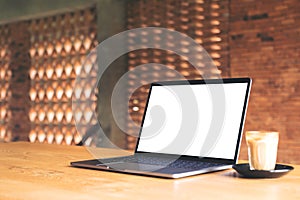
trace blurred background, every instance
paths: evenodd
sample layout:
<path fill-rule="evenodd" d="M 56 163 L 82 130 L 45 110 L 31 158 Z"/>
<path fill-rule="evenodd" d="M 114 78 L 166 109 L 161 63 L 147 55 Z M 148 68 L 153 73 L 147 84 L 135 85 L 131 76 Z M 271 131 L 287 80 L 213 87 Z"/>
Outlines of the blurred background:
<path fill-rule="evenodd" d="M 300 2 L 296 0 L 264 0 L 260 1 L 250 0 L 63 0 L 26 0 L 0 0 L 0 142 L 25 141 L 64 145 L 75 145 L 83 141 L 89 145 L 96 145 L 102 142 L 101 136 L 94 134 L 93 125 L 98 122 L 92 117 L 94 109 L 107 137 L 115 144 L 124 149 L 134 150 L 136 139 L 129 134 L 135 134 L 139 131 L 128 124 L 126 134 L 118 128 L 111 114 L 110 99 L 113 88 L 122 75 L 140 65 L 148 63 L 161 63 L 178 72 L 188 79 L 201 79 L 204 73 L 207 77 L 252 77 L 253 84 L 247 116 L 245 130 L 271 130 L 280 132 L 278 161 L 300 164 L 300 40 Z M 199 65 L 202 70 L 200 74 L 183 58 L 171 52 L 155 49 L 146 49 L 133 51 L 119 58 L 109 66 L 101 80 L 97 84 L 97 73 L 99 69 L 93 63 L 96 59 L 91 56 L 88 64 L 83 64 L 91 50 L 104 40 L 113 35 L 125 30 L 147 26 L 168 28 L 188 35 L 205 48 L 212 58 L 219 70 L 209 70 L 199 57 Z M 135 84 L 142 84 L 142 80 L 149 77 L 154 79 L 162 74 L 168 79 L 172 79 L 175 74 L 163 72 L 158 66 L 156 73 L 144 66 L 143 77 L 130 76 L 125 87 L 128 94 L 132 94 L 124 109 L 128 109 L 132 118 L 138 125 L 141 121 L 148 90 L 147 84 L 135 91 L 131 91 L 130 87 Z M 246 145 L 243 139 L 240 159 L 247 159 Z M 72 107 L 72 100 L 74 96 L 84 103 Z M 82 82 L 81 87 L 73 87 L 78 76 Z M 187 51 L 190 44 L 185 43 L 180 46 Z M 133 34 L 128 40 L 129 45 L 135 36 Z M 159 41 L 171 46 L 167 40 Z M 76 128 L 75 119 L 81 125 Z"/>

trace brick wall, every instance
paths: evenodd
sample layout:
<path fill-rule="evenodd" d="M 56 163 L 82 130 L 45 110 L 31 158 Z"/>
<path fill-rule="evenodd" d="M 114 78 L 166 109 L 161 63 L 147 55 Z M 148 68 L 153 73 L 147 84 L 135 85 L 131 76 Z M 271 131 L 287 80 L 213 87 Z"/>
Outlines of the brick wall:
<path fill-rule="evenodd" d="M 230 46 L 230 71 L 232 77 L 245 76 L 249 76 L 253 78 L 253 83 L 246 123 L 245 130 L 275 130 L 280 132 L 280 138 L 278 160 L 280 162 L 300 163 L 300 57 L 300 1 L 296 0 L 264 0 L 260 1 L 248 0 L 231 0 L 230 10 L 230 30 L 229 34 Z M 241 154 L 241 158 L 247 158 L 245 139 L 242 145 Z"/>
<path fill-rule="evenodd" d="M 229 2 L 229 10 L 225 9 L 222 15 L 229 16 L 229 31 L 221 34 L 228 34 L 229 44 L 228 48 L 229 62 L 228 66 L 224 66 L 223 75 L 232 77 L 249 76 L 253 78 L 253 85 L 246 122 L 245 130 L 276 130 L 280 132 L 279 156 L 279 162 L 300 163 L 300 62 L 300 0 L 231 0 Z M 14 133 L 13 138 L 27 140 L 27 138 L 21 138 L 22 133 L 27 133 L 30 127 L 25 127 L 28 121 L 27 109 L 21 107 L 27 105 L 29 100 L 28 96 L 29 82 L 21 82 L 24 80 L 29 80 L 26 74 L 28 69 L 24 67 L 21 68 L 12 66 L 22 66 L 29 61 L 27 57 L 19 57 L 18 54 L 14 54 L 15 62 L 11 64 L 13 69 L 13 78 L 11 88 L 14 89 L 11 96 L 19 98 L 18 102 L 11 102 L 10 107 L 13 111 L 12 116 L 17 123 L 9 125 Z M 21 44 L 23 39 L 16 33 L 15 45 L 21 48 L 29 44 Z M 241 158 L 247 159 L 246 145 L 243 139 L 241 154 Z M 100 20 L 99 24 L 118 28 L 121 26 L 113 24 L 113 26 L 105 21 Z M 20 89 L 20 83 L 25 85 L 25 90 Z M 222 1 L 221 8 L 228 5 Z M 103 36 L 103 27 L 99 35 Z M 103 16 L 110 16 L 102 13 Z M 104 19 L 102 16 L 98 19 Z M 223 53 L 227 56 L 226 52 Z"/>
<path fill-rule="evenodd" d="M 13 23 L 9 26 L 11 34 L 11 41 L 9 45 L 9 48 L 11 52 L 11 56 L 10 69 L 12 73 L 9 89 L 11 93 L 11 97 L 9 103 L 9 109 L 11 112 L 11 119 L 9 123 L 8 129 L 12 134 L 12 141 L 21 140 L 28 140 L 28 135 L 30 128 L 30 122 L 28 116 L 28 112 L 30 104 L 29 95 L 30 81 L 28 77 L 28 73 L 31 62 L 30 57 L 28 51 L 30 45 L 29 34 L 26 30 L 27 23 L 18 23 Z"/>

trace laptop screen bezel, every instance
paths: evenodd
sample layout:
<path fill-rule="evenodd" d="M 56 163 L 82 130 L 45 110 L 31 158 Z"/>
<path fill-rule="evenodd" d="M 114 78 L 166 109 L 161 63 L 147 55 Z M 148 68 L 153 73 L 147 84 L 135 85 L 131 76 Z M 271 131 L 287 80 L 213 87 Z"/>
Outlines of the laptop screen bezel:
<path fill-rule="evenodd" d="M 246 117 L 246 114 L 249 100 L 250 92 L 252 81 L 248 76 L 244 78 L 235 78 L 217 79 L 195 80 L 187 80 L 169 81 L 155 82 L 151 83 L 149 90 L 148 96 L 139 132 L 135 149 L 135 154 L 143 154 L 159 156 L 164 157 L 169 157 L 171 156 L 175 158 L 197 160 L 209 162 L 217 162 L 231 164 L 236 164 L 239 154 L 242 137 L 243 130 Z M 245 95 L 243 108 L 240 122 L 239 131 L 237 139 L 237 143 L 235 151 L 234 159 L 229 159 L 210 157 L 203 157 L 187 155 L 167 154 L 155 152 L 138 151 L 138 147 L 146 115 L 149 101 L 151 94 L 153 86 L 157 86 L 180 85 L 192 85 L 215 84 L 230 84 L 232 83 L 247 83 L 247 86 Z"/>

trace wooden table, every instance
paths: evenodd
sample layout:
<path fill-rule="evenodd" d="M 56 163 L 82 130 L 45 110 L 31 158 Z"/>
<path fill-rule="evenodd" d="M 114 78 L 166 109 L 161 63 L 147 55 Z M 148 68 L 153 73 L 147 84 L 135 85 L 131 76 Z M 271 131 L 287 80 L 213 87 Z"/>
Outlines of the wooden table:
<path fill-rule="evenodd" d="M 18 142 L 14 143 L 0 143 L 0 199 L 10 200 L 11 199 L 73 199 L 149 199 L 153 200 L 166 199 L 256 199 L 254 200 L 263 199 L 300 199 L 300 165 L 295 165 L 295 170 L 283 177 L 275 179 L 250 179 L 240 178 L 233 170 L 229 170 L 174 180 L 147 177 L 115 173 L 84 169 L 70 167 L 69 162 L 73 161 L 93 158 L 89 152 L 83 147 L 51 145 L 45 144 L 32 144 L 24 142 Z M 116 154 L 114 150 L 101 149 L 102 154 L 108 156 L 112 156 Z"/>

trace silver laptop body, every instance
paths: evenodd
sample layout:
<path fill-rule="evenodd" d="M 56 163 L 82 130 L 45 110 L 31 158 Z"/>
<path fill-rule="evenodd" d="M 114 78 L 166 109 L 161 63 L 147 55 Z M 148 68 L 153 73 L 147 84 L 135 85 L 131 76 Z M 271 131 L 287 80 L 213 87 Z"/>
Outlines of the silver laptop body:
<path fill-rule="evenodd" d="M 156 82 L 151 84 L 137 143 L 134 155 L 103 159 L 99 159 L 71 162 L 71 166 L 125 173 L 168 178 L 178 178 L 222 170 L 230 168 L 237 162 L 251 86 L 251 78 L 230 78 L 228 79 L 190 80 Z"/>

